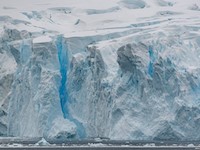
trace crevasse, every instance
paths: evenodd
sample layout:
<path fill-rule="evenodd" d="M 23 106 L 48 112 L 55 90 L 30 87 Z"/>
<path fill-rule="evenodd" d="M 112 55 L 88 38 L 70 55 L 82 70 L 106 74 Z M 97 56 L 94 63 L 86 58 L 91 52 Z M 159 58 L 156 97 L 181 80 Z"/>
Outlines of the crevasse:
<path fill-rule="evenodd" d="M 150 47 L 148 48 L 150 61 L 148 67 L 148 73 L 152 78 L 154 73 L 153 64 L 155 59 L 154 56 L 153 47 L 152 46 L 148 46 Z"/>
<path fill-rule="evenodd" d="M 62 36 L 59 36 L 57 39 L 56 44 L 58 52 L 58 55 L 60 66 L 61 82 L 59 90 L 60 100 L 61 107 L 63 114 L 64 118 L 68 118 L 69 117 L 69 113 L 67 109 L 66 110 L 66 105 L 68 98 L 68 93 L 66 88 L 67 76 L 67 55 L 66 51 L 63 47 L 62 38 Z"/>
<path fill-rule="evenodd" d="M 69 120 L 76 124 L 77 128 L 77 133 L 80 139 L 86 137 L 85 129 L 81 122 L 80 122 L 72 116 L 71 115 L 68 110 L 68 102 L 69 104 L 68 97 L 68 93 L 66 85 L 67 81 L 68 62 L 67 46 L 64 45 L 63 38 L 62 36 L 58 36 L 56 41 L 56 45 L 58 53 L 58 57 L 60 65 L 60 67 L 61 81 L 59 90 L 60 100 L 61 107 L 63 115 L 64 118 Z"/>

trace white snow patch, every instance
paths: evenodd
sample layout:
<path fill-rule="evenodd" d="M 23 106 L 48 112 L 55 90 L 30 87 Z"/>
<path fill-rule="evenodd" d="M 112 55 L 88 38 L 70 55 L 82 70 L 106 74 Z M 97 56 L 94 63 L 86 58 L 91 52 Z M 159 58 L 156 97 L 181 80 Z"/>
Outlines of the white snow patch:
<path fill-rule="evenodd" d="M 48 36 L 41 36 L 33 39 L 33 43 L 44 43 L 51 42 L 53 40 Z"/>

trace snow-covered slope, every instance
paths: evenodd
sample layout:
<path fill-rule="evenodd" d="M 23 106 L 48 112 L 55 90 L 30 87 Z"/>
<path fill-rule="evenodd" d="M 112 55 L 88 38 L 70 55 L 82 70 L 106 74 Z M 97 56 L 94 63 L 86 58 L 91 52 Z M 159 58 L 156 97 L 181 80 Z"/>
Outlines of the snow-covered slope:
<path fill-rule="evenodd" d="M 77 0 L 39 0 L 22 0 L 18 1 L 10 0 L 0 0 L 0 7 L 0 124 L 0 135 L 5 136 L 30 137 L 69 138 L 107 137 L 111 139 L 152 140 L 195 140 L 200 139 L 200 61 L 200 0 L 194 0 L 108 0 L 89 0 L 85 1 Z"/>

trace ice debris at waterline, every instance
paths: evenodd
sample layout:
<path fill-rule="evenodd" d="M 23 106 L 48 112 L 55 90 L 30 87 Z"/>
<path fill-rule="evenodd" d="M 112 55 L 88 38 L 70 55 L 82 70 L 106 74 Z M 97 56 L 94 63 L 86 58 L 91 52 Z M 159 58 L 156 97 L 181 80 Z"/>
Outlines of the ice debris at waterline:
<path fill-rule="evenodd" d="M 36 146 L 49 146 L 51 144 L 49 143 L 44 139 L 46 138 L 43 138 L 34 145 Z"/>

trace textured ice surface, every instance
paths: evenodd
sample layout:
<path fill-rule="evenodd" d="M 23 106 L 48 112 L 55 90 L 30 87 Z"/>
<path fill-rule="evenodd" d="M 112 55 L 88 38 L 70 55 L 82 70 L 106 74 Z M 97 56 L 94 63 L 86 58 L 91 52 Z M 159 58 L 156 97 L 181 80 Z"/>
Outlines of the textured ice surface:
<path fill-rule="evenodd" d="M 199 10 L 200 4 L 198 0 L 183 1 L 173 0 L 110 0 L 103 3 L 102 0 L 90 0 L 83 2 L 79 0 L 69 1 L 60 0 L 56 1 L 51 0 L 45 1 L 34 0 L 30 2 L 23 0 L 16 2 L 9 0 L 0 0 L 0 9 L 0 80 L 0 136 L 39 137 L 63 139 L 72 139 L 95 137 L 106 137 L 112 139 L 129 140 L 200 140 L 200 134 L 200 67 L 200 23 Z"/>
<path fill-rule="evenodd" d="M 34 145 L 36 146 L 49 146 L 51 144 L 49 143 L 43 138 Z"/>

